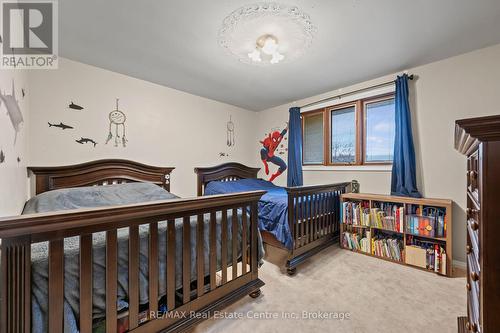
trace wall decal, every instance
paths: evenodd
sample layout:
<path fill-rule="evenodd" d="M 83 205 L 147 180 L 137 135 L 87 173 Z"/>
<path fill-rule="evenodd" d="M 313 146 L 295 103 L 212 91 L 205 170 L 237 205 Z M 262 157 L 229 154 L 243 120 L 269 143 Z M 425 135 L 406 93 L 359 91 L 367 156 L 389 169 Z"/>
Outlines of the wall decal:
<path fill-rule="evenodd" d="M 5 105 L 10 119 L 15 132 L 14 145 L 16 144 L 18 132 L 20 131 L 20 126 L 24 121 L 23 116 L 21 111 L 17 100 L 16 99 L 15 94 L 14 79 L 12 82 L 12 91 L 11 95 L 4 94 L 0 92 L 0 99 Z"/>
<path fill-rule="evenodd" d="M 88 138 L 86 138 L 80 137 L 82 138 L 78 140 L 74 140 L 78 143 L 81 144 L 92 143 L 96 148 L 97 142 L 92 139 Z"/>
<path fill-rule="evenodd" d="M 264 139 L 264 140 L 259 142 L 264 146 L 260 151 L 261 159 L 265 167 L 265 171 L 266 175 L 269 175 L 269 167 L 268 162 L 269 162 L 279 167 L 277 171 L 269 177 L 269 181 L 273 181 L 279 176 L 287 169 L 287 165 L 280 157 L 276 156 L 276 150 L 278 149 L 288 130 L 288 123 L 286 123 L 286 128 L 281 131 L 273 129 Z"/>
<path fill-rule="evenodd" d="M 276 153 L 279 155 L 284 155 L 288 152 L 288 148 L 284 145 L 286 144 L 280 144 L 278 148 L 276 149 Z M 284 139 L 285 140 L 287 140 L 286 136 Z"/>
<path fill-rule="evenodd" d="M 235 127 L 233 122 L 232 121 L 232 116 L 230 116 L 230 120 L 227 123 L 227 146 L 230 147 L 235 146 L 235 132 L 234 134 Z"/>
<path fill-rule="evenodd" d="M 21 162 L 21 158 L 19 157 L 17 157 L 17 162 L 20 163 Z"/>
<path fill-rule="evenodd" d="M 116 102 L 116 109 L 109 113 L 109 132 L 105 145 L 113 138 L 112 127 L 114 124 L 115 128 L 115 138 L 114 147 L 118 147 L 121 137 L 121 142 L 124 148 L 127 142 L 125 127 L 126 117 L 125 113 L 119 110 L 118 104 L 119 100 L 117 97 Z M 120 126 L 122 129 L 122 135 L 120 138 L 119 131 Z"/>
<path fill-rule="evenodd" d="M 0 150 L 0 164 L 1 164 L 5 162 L 5 155 L 3 151 L 4 150 Z"/>
<path fill-rule="evenodd" d="M 54 127 L 61 128 L 63 130 L 70 129 L 74 129 L 74 127 L 67 125 L 61 122 L 58 124 L 51 124 L 49 121 L 48 123 L 49 127 Z"/>
<path fill-rule="evenodd" d="M 229 157 L 229 154 L 228 153 L 221 152 L 219 153 L 219 157 L 222 157 L 220 158 L 225 157 Z"/>
<path fill-rule="evenodd" d="M 85 108 L 81 106 L 73 103 L 73 101 L 71 101 L 71 103 L 67 106 L 71 109 L 77 110 L 81 110 Z"/>

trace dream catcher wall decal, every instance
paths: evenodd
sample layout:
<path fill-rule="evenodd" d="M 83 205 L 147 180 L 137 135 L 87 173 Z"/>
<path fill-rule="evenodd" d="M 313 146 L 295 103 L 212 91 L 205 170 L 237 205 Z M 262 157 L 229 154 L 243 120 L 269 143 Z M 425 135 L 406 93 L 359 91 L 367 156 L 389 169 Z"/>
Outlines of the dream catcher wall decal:
<path fill-rule="evenodd" d="M 235 127 L 233 122 L 232 121 L 232 116 L 230 116 L 230 120 L 227 123 L 227 145 L 228 147 L 232 147 L 235 146 L 235 132 L 234 134 Z"/>
<path fill-rule="evenodd" d="M 109 133 L 105 144 L 107 144 L 114 138 L 114 146 L 117 147 L 121 143 L 125 148 L 128 141 L 126 137 L 126 129 L 125 127 L 126 117 L 125 113 L 119 110 L 119 100 L 117 97 L 116 102 L 116 109 L 109 113 Z M 120 134 L 120 127 L 121 129 L 121 137 Z M 113 133 L 113 128 L 114 130 L 114 136 Z"/>

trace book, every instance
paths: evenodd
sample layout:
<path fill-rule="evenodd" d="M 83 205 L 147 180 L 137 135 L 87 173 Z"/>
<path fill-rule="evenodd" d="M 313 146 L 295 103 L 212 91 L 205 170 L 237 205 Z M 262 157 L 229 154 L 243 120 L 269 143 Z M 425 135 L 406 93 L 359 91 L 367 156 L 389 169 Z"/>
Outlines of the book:
<path fill-rule="evenodd" d="M 398 261 L 403 261 L 403 240 L 399 237 L 395 237 L 384 235 L 377 235 L 372 238 L 372 255 L 373 255 Z"/>
<path fill-rule="evenodd" d="M 344 202 L 342 205 L 342 223 L 346 224 L 362 226 L 371 226 L 370 218 L 369 207 L 369 202 Z"/>
<path fill-rule="evenodd" d="M 376 206 L 371 209 L 372 223 L 372 227 L 394 231 L 399 232 L 404 232 L 404 206 L 396 204 L 391 203 L 379 202 L 374 202 L 373 205 Z"/>
<path fill-rule="evenodd" d="M 370 253 L 371 239 L 370 232 L 366 230 L 364 238 L 360 233 L 354 232 L 349 232 L 347 231 L 342 234 L 342 246 L 351 250 L 361 251 L 366 253 Z"/>
<path fill-rule="evenodd" d="M 411 246 L 415 248 L 419 248 L 425 251 L 425 268 L 421 264 L 422 267 L 432 271 L 446 275 L 446 251 L 443 244 L 428 240 L 418 239 L 411 235 L 407 235 L 406 242 L 407 247 Z"/>

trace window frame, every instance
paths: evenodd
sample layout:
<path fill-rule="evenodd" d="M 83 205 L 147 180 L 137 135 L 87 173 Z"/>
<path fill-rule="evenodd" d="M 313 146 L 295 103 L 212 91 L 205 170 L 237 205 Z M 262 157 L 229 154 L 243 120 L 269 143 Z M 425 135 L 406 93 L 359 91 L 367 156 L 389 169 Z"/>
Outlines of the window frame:
<path fill-rule="evenodd" d="M 362 112 L 363 114 L 363 134 L 367 132 L 367 125 L 366 108 L 367 104 L 375 103 L 392 99 L 395 99 L 395 94 L 384 94 L 386 95 L 376 96 L 372 98 L 368 98 L 363 100 Z M 380 161 L 370 162 L 365 160 L 366 156 L 366 137 L 364 134 L 362 137 L 362 165 L 391 165 L 394 163 L 391 161 Z"/>
<path fill-rule="evenodd" d="M 349 102 L 325 108 L 325 112 L 327 113 L 329 130 L 327 135 L 328 143 L 328 148 L 327 155 L 328 159 L 325 165 L 338 166 L 344 166 L 359 165 L 359 137 L 360 133 L 359 128 L 359 105 L 358 101 Z M 332 153 L 331 149 L 332 143 L 331 127 L 332 123 L 332 113 L 336 111 L 342 110 L 350 107 L 354 107 L 355 121 L 354 120 L 355 130 L 355 158 L 354 163 L 336 163 L 332 162 Z"/>
<path fill-rule="evenodd" d="M 308 117 L 315 116 L 319 114 L 323 114 L 323 162 L 321 163 L 305 163 L 304 160 L 304 149 L 302 149 L 302 165 L 307 166 L 317 166 L 326 165 L 325 156 L 325 151 L 326 147 L 325 144 L 327 129 L 326 131 L 327 124 L 325 121 L 325 116 L 324 109 L 317 109 L 319 110 L 314 110 L 302 113 L 301 116 L 302 134 L 301 132 L 302 138 L 302 142 L 304 142 L 305 137 L 304 139 L 305 119 Z"/>
<path fill-rule="evenodd" d="M 396 98 L 395 97 L 395 92 L 383 94 L 360 99 L 309 111 L 301 113 L 302 131 L 302 138 L 304 142 L 304 132 L 306 117 L 313 116 L 323 113 L 323 163 L 304 163 L 304 148 L 302 152 L 302 166 L 337 166 L 341 167 L 358 166 L 383 166 L 392 165 L 393 161 L 386 161 L 368 162 L 365 160 L 366 148 L 366 140 L 365 136 L 366 130 L 366 105 L 372 103 Z M 355 110 L 356 141 L 355 146 L 355 163 L 333 163 L 331 150 L 332 140 L 331 130 L 332 112 L 354 106 Z"/>

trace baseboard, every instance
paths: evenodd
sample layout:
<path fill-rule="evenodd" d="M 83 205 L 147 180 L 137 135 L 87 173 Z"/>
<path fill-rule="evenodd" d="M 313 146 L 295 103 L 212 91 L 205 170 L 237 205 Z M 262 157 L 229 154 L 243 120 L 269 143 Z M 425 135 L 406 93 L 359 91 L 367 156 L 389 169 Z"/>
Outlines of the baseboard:
<path fill-rule="evenodd" d="M 462 269 L 466 269 L 467 265 L 466 266 L 466 262 L 461 261 L 457 260 L 453 260 L 453 267 L 461 268 Z"/>

